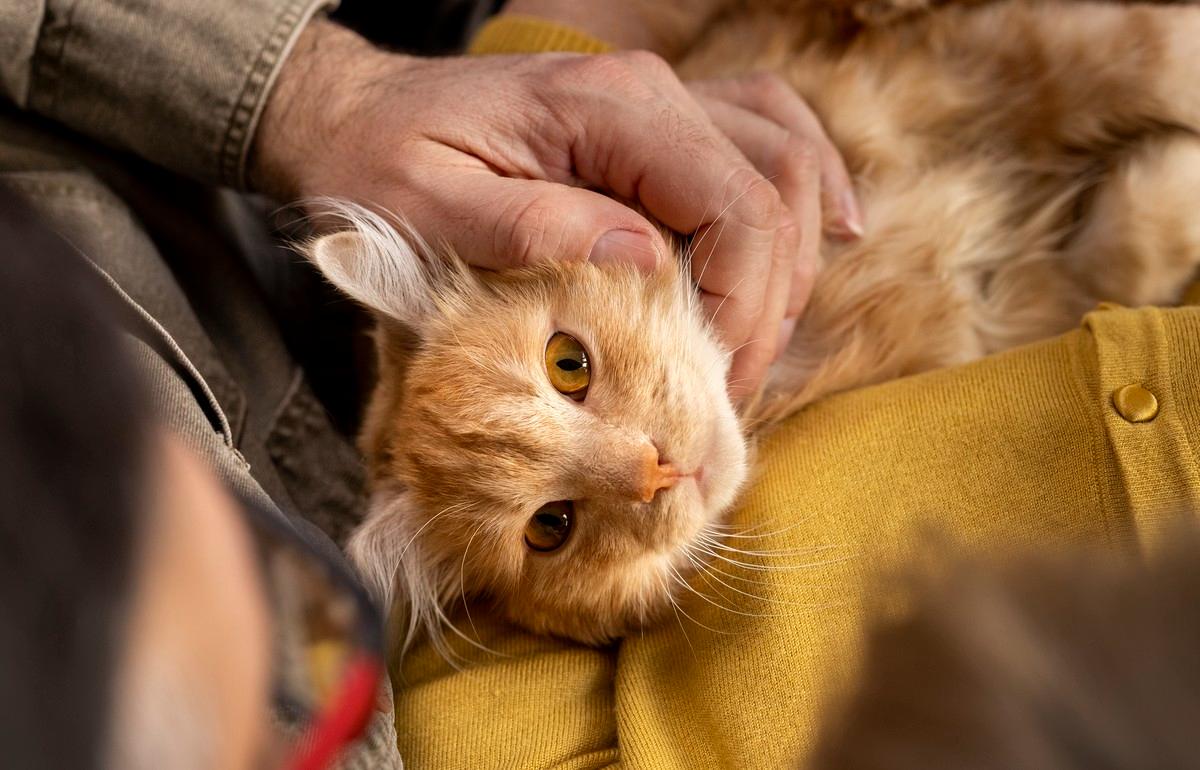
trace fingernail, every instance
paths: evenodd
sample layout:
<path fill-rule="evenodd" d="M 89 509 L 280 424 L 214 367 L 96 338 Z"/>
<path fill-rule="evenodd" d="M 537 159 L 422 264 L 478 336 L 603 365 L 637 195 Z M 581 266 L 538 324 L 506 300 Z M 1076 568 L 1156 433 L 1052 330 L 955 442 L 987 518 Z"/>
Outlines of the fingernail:
<path fill-rule="evenodd" d="M 842 193 L 841 199 L 842 219 L 847 231 L 857 238 L 864 234 L 863 218 L 855 196 L 852 190 L 847 190 Z"/>
<path fill-rule="evenodd" d="M 634 264 L 642 269 L 651 270 L 658 264 L 659 254 L 652 239 L 644 233 L 625 230 L 610 230 L 602 235 L 594 244 L 589 256 L 589 261 L 597 264 L 626 262 Z"/>
<path fill-rule="evenodd" d="M 785 353 L 794 332 L 798 318 L 785 318 L 780 324 L 778 338 L 773 361 L 777 361 Z"/>

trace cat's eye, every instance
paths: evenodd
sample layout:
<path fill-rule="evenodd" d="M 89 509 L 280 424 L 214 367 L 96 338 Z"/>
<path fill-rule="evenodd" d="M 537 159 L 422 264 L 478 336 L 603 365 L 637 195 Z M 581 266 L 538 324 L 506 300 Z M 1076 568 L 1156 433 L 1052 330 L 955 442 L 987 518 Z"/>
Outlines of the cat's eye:
<path fill-rule="evenodd" d="M 571 501 L 555 501 L 541 506 L 528 521 L 525 528 L 525 542 L 530 549 L 539 552 L 550 552 L 556 550 L 563 545 L 569 536 L 572 525 L 573 505 Z"/>
<path fill-rule="evenodd" d="M 587 352 L 579 341 L 571 335 L 557 331 L 548 341 L 545 352 L 545 367 L 551 384 L 559 392 L 576 401 L 584 401 L 590 382 L 590 364 Z"/>

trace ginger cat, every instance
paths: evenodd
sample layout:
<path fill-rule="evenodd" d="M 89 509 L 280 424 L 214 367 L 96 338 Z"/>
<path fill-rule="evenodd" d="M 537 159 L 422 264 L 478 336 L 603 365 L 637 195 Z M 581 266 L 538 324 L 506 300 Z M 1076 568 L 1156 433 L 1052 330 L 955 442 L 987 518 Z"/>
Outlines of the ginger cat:
<path fill-rule="evenodd" d="M 852 172 L 868 224 L 865 238 L 851 244 L 828 242 L 810 304 L 762 391 L 737 414 L 724 389 L 729 359 L 696 306 L 687 264 L 667 264 L 649 278 L 629 268 L 553 262 L 507 273 L 474 272 L 452 255 L 435 253 L 397 223 L 363 208 L 328 202 L 346 228 L 307 244 L 306 252 L 331 281 L 375 313 L 380 374 L 360 444 L 371 467 L 372 508 L 348 548 L 374 590 L 406 607 L 409 639 L 424 631 L 443 651 L 447 609 L 459 602 L 484 601 L 522 627 L 595 644 L 618 637 L 669 612 L 691 573 L 723 549 L 724 519 L 748 473 L 748 436 L 830 393 L 957 363 L 1068 330 L 1099 300 L 1135 305 L 1176 303 L 1200 264 L 1200 138 L 1200 8 L 1005 2 L 982 6 L 946 6 L 845 37 L 815 11 L 743 11 L 719 20 L 677 65 L 686 78 L 771 70 L 800 92 L 821 118 Z M 764 99 L 779 82 L 763 79 Z"/>

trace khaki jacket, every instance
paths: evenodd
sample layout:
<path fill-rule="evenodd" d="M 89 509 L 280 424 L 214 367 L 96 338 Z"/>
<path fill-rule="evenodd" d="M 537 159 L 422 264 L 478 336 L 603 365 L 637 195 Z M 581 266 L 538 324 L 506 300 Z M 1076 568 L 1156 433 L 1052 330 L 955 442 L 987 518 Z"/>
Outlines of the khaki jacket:
<path fill-rule="evenodd" d="M 294 255 L 276 244 L 266 223 L 269 206 L 234 193 L 244 186 L 247 154 L 269 90 L 288 51 L 311 16 L 334 5 L 334 0 L 0 0 L 0 184 L 16 191 L 108 279 L 117 301 L 126 307 L 129 342 L 162 420 L 204 457 L 234 491 L 299 515 L 288 520 L 332 553 L 363 510 L 361 460 L 349 441 L 336 431 L 288 349 L 262 290 L 279 268 L 297 264 Z M 391 720 L 379 715 L 364 741 L 345 758 L 343 768 L 400 768 Z"/>
<path fill-rule="evenodd" d="M 336 0 L 162 0 L 154 3 L 129 0 L 2 0 L 0 8 L 0 93 L 10 104 L 56 122 L 109 147 L 125 151 L 196 180 L 243 188 L 247 153 L 268 92 L 284 58 L 311 15 L 336 5 Z"/>

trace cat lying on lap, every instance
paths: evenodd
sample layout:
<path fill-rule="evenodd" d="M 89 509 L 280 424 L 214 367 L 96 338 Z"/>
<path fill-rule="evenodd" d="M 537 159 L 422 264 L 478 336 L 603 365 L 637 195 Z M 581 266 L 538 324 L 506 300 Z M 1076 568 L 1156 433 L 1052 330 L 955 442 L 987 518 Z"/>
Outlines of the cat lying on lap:
<path fill-rule="evenodd" d="M 523 628 L 594 643 L 613 639 L 669 613 L 689 576 L 723 548 L 724 517 L 748 476 L 748 437 L 826 394 L 965 361 L 1065 331 L 1101 299 L 1133 305 L 1175 303 L 1200 266 L 1200 222 L 1192 214 L 1200 185 L 1200 9 L 1006 2 L 979 8 L 949 7 L 836 44 L 816 38 L 815 12 L 753 12 L 713 30 L 679 66 L 684 73 L 708 76 L 770 68 L 804 96 L 821 118 L 854 175 L 869 228 L 860 242 L 824 244 L 824 267 L 793 339 L 761 391 L 736 410 L 725 390 L 729 359 L 697 304 L 685 255 L 647 275 L 630 267 L 556 262 L 502 273 L 474 272 L 452 255 L 439 255 L 391 220 L 349 203 L 325 202 L 347 227 L 308 244 L 305 252 L 334 284 L 375 312 L 380 375 L 361 439 L 371 472 L 372 507 L 348 550 L 378 593 L 408 605 L 409 639 L 424 631 L 443 651 L 447 608 L 460 601 L 483 600 Z"/>
<path fill-rule="evenodd" d="M 370 465 L 374 498 L 368 519 L 348 547 L 374 589 L 386 597 L 394 585 L 409 602 L 414 625 L 438 629 L 443 608 L 461 597 L 489 595 L 510 619 L 533 630 L 599 643 L 655 618 L 690 568 L 686 547 L 710 536 L 746 476 L 746 445 L 724 386 L 730 358 L 716 343 L 677 264 L 667 264 L 649 277 L 631 267 L 556 262 L 505 273 L 473 271 L 458 259 L 418 257 L 411 232 L 401 236 L 382 219 L 361 208 L 342 205 L 339 211 L 354 228 L 316 241 L 308 252 L 327 277 L 381 315 L 377 333 L 380 376 L 361 437 Z M 355 271 L 382 265 L 389 271 L 365 275 Z"/>

